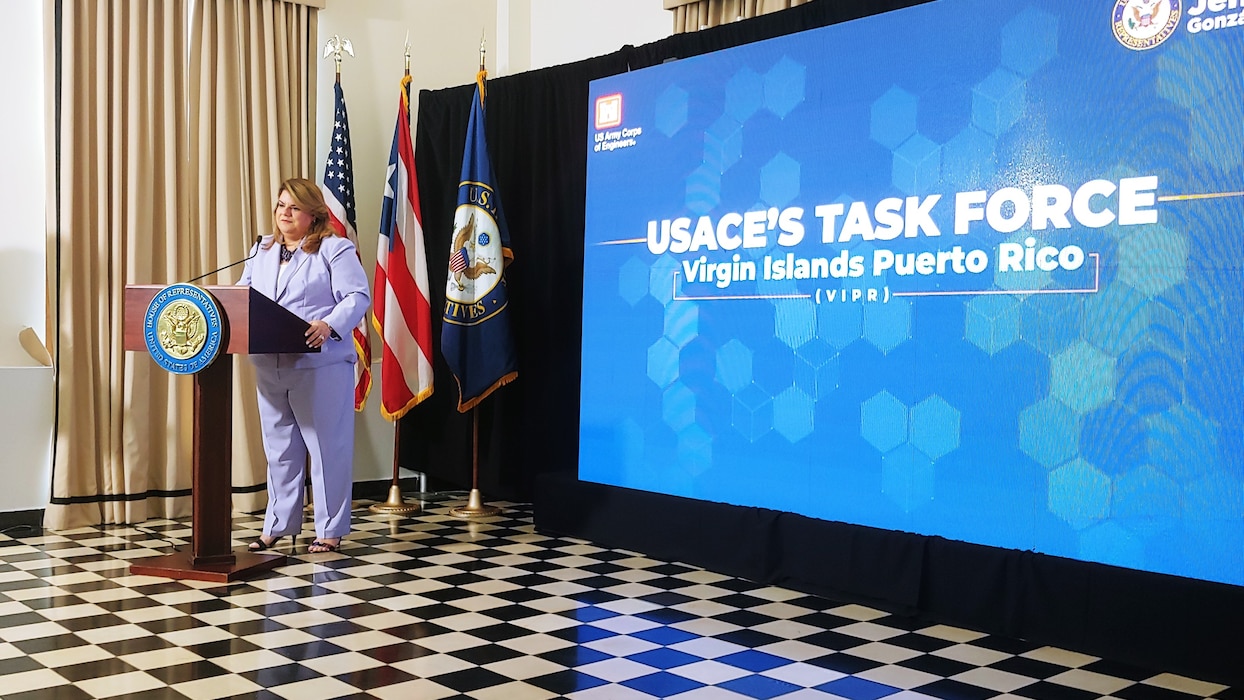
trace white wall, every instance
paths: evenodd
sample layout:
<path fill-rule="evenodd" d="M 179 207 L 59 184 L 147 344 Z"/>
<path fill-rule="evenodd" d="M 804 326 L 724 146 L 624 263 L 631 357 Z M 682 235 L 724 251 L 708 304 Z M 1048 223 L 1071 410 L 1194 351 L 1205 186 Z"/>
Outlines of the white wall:
<path fill-rule="evenodd" d="M 659 40 L 672 34 L 673 13 L 663 9 L 661 0 L 525 0 L 530 7 L 530 61 L 527 67 L 533 69 L 576 61 L 613 52 L 628 44 L 637 46 Z"/>
<path fill-rule="evenodd" d="M 481 34 L 486 42 L 486 65 L 492 78 L 608 54 L 627 44 L 638 45 L 664 38 L 671 33 L 673 15 L 657 0 L 449 0 L 330 0 L 319 16 L 319 47 L 323 47 L 335 34 L 350 40 L 356 56 L 343 58 L 342 84 L 348 110 L 353 153 L 358 230 L 364 267 L 373 278 L 380 209 L 397 108 L 398 84 L 403 72 L 403 44 L 409 32 L 412 82 L 412 134 L 420 89 L 436 89 L 473 83 L 478 65 Z M 379 360 L 373 365 L 373 395 L 356 421 L 355 481 L 374 481 L 392 478 L 393 426 L 379 416 Z M 331 57 L 321 62 L 318 86 L 316 179 L 321 177 L 332 127 L 334 70 Z M 373 354 L 378 358 L 378 342 L 373 333 Z M 436 391 L 456 391 L 456 386 L 441 386 Z M 427 231 L 425 235 L 451 235 L 447 232 Z"/>
<path fill-rule="evenodd" d="M 0 72 L 0 94 L 8 96 L 5 109 L 0 112 L 0 124 L 6 137 L 7 163 L 0 170 L 0 192 L 4 193 L 5 225 L 0 228 L 0 349 L 0 366 L 29 366 L 37 364 L 20 347 L 16 334 L 25 326 L 32 327 L 43 340 L 46 332 L 45 271 L 45 164 L 43 3 L 16 0 L 0 0 L 0 26 L 6 27 L 6 52 L 12 57 L 9 68 Z"/>
<path fill-rule="evenodd" d="M 0 170 L 0 192 L 5 192 L 4 205 L 7 220 L 0 230 L 0 345 L 0 445 L 5 445 L 5 456 L 0 461 L 0 479 L 6 486 L 0 490 L 0 512 L 38 510 L 46 507 L 50 495 L 52 403 L 52 369 L 41 366 L 19 345 L 18 332 L 24 327 L 32 327 L 43 341 L 46 332 L 45 237 L 45 181 L 48 168 L 45 163 L 43 3 L 14 0 L 0 0 L 0 25 L 6 28 L 8 50 L 13 65 L 0 73 L 0 94 L 8 96 L 6 108 L 0 113 L 0 128 L 7 137 L 7 163 Z"/>

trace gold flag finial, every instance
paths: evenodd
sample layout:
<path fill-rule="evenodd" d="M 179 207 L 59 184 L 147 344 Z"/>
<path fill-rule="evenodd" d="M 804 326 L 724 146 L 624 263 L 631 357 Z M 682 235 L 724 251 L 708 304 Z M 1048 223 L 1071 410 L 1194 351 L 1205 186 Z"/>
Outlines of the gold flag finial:
<path fill-rule="evenodd" d="M 350 40 L 335 34 L 325 45 L 323 52 L 323 59 L 332 55 L 334 59 L 336 72 L 337 76 L 340 76 L 343 57 L 343 53 L 348 54 L 354 58 L 354 54 Z"/>
<path fill-rule="evenodd" d="M 486 47 L 485 30 L 481 28 L 481 37 L 479 53 L 480 55 L 480 71 L 486 71 L 485 63 Z"/>
<path fill-rule="evenodd" d="M 407 31 L 404 46 L 404 61 L 405 73 L 409 76 L 410 68 L 410 48 L 409 31 Z"/>

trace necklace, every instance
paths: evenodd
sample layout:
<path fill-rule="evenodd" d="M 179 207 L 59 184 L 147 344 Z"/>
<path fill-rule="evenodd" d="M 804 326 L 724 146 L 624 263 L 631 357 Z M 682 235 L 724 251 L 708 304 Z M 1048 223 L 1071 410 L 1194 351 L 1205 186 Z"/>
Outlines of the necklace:
<path fill-rule="evenodd" d="M 291 261 L 294 255 L 295 250 L 291 250 L 287 248 L 283 245 L 279 251 L 280 263 L 287 263 Z"/>

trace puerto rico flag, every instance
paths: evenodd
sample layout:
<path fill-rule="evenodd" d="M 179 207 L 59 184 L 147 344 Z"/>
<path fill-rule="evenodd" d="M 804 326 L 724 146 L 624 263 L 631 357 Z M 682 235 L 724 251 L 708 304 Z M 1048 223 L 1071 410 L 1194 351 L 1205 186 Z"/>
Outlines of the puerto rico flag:
<path fill-rule="evenodd" d="M 334 127 L 328 150 L 321 189 L 330 212 L 330 221 L 339 236 L 345 236 L 358 247 L 351 148 L 346 107 L 339 75 L 335 86 Z M 356 411 L 362 411 L 371 387 L 371 368 L 372 356 L 368 329 L 365 318 L 352 332 L 358 358 L 355 368 L 355 393 L 354 406 Z"/>
<path fill-rule="evenodd" d="M 402 80 L 395 130 L 387 172 L 384 198 L 382 206 L 373 298 L 373 326 L 383 340 L 381 363 L 381 413 L 388 420 L 395 421 L 433 393 L 431 312 L 425 250 L 413 147 L 410 134 L 409 93 L 411 78 L 407 74 Z"/>

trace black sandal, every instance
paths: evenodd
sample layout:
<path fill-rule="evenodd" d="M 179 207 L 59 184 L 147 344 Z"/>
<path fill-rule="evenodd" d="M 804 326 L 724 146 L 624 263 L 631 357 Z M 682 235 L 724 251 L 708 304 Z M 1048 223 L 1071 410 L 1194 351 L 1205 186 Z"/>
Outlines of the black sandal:
<path fill-rule="evenodd" d="M 315 540 L 310 544 L 308 549 L 309 553 L 333 553 L 339 551 L 341 544 L 340 539 L 336 544 Z M 314 548 L 319 548 L 318 551 L 313 551 Z"/>
<path fill-rule="evenodd" d="M 262 536 L 261 536 L 250 543 L 247 548 L 249 552 L 260 552 L 276 546 L 283 537 L 274 537 L 270 543 L 264 541 Z"/>

